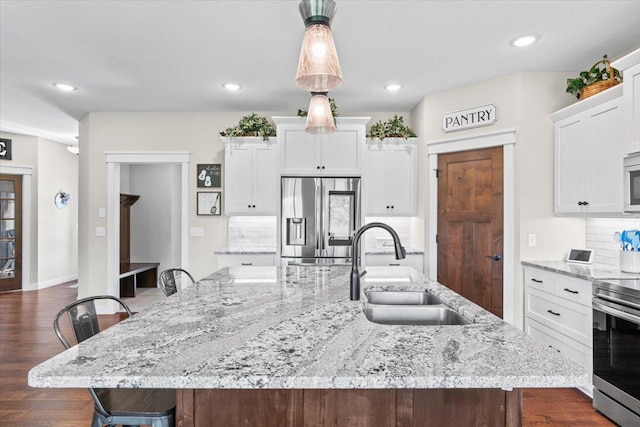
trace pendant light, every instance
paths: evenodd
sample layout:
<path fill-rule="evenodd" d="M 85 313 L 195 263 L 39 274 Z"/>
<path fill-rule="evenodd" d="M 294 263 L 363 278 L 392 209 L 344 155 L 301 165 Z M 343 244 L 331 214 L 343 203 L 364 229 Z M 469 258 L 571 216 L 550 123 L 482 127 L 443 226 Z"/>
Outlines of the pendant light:
<path fill-rule="evenodd" d="M 296 76 L 296 86 L 303 90 L 313 92 L 328 92 L 340 86 L 343 80 L 334 40 L 331 30 L 330 24 L 336 10 L 335 0 L 302 0 L 299 5 L 299 10 L 306 26 Z"/>
<path fill-rule="evenodd" d="M 332 113 L 330 103 L 326 92 L 312 92 L 312 95 L 307 116 L 305 131 L 312 134 L 324 134 L 331 133 L 336 131 L 336 127 Z"/>

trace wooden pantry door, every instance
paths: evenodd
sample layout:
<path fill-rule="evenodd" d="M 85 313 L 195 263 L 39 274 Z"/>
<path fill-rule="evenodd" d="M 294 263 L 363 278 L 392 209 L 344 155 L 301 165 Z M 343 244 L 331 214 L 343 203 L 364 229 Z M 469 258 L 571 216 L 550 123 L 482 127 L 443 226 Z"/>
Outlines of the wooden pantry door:
<path fill-rule="evenodd" d="M 438 256 L 437 281 L 500 317 L 503 315 L 503 147 L 490 148 L 443 154 L 438 155 Z"/>
<path fill-rule="evenodd" d="M 21 290 L 22 246 L 21 232 L 22 228 L 22 176 L 14 175 L 0 175 L 0 291 Z"/>

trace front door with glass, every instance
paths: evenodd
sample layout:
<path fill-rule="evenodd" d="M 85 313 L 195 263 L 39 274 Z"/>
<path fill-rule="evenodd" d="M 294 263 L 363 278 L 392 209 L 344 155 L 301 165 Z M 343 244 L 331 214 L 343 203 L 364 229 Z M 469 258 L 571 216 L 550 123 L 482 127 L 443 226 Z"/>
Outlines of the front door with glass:
<path fill-rule="evenodd" d="M 21 238 L 22 222 L 21 217 L 22 205 L 21 176 L 9 175 L 0 175 L 0 291 L 21 290 Z"/>

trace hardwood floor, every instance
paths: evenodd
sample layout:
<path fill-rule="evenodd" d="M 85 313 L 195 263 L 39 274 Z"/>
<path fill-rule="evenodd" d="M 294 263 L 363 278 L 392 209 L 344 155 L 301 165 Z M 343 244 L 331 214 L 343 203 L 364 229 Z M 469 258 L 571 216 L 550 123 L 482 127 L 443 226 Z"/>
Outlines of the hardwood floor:
<path fill-rule="evenodd" d="M 32 389 L 27 384 L 27 373 L 34 366 L 64 350 L 53 332 L 52 320 L 59 309 L 76 299 L 77 291 L 65 284 L 38 291 L 0 293 L 0 427 L 89 427 L 93 411 L 93 403 L 86 389 Z M 590 399 L 575 389 L 525 389 L 523 393 L 523 425 L 527 427 L 548 426 L 614 426 L 606 418 L 594 412 Z M 103 325 L 110 325 L 119 321 L 120 315 L 100 316 Z"/>

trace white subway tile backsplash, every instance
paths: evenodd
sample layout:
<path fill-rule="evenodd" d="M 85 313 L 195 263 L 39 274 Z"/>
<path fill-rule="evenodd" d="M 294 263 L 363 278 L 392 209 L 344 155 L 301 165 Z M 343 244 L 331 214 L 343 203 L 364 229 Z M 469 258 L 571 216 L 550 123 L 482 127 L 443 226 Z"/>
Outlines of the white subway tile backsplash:
<path fill-rule="evenodd" d="M 365 224 L 373 222 L 382 222 L 392 227 L 398 235 L 404 247 L 411 247 L 411 218 L 407 217 L 366 217 L 364 223 Z M 390 234 L 385 230 L 380 228 L 374 228 L 369 230 L 364 234 L 365 244 L 365 250 L 373 250 L 377 248 L 377 238 L 391 238 Z"/>
<path fill-rule="evenodd" d="M 228 248 L 275 248 L 277 240 L 277 225 L 275 216 L 232 216 L 228 218 Z"/>
<path fill-rule="evenodd" d="M 640 218 L 590 218 L 585 221 L 586 243 L 586 248 L 594 250 L 594 262 L 619 267 L 619 257 L 620 247 L 614 240 L 613 234 L 617 231 L 636 229 L 640 229 Z"/>

